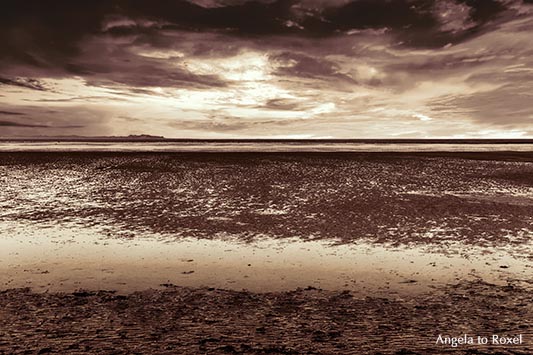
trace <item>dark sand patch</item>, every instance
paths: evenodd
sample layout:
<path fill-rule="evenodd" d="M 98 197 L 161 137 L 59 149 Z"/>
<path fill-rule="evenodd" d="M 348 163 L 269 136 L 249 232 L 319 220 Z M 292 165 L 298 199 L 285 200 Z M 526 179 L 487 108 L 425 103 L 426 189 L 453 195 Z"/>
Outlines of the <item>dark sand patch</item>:
<path fill-rule="evenodd" d="M 533 196 L 533 153 L 488 153 L 304 153 L 192 153 L 188 154 L 48 153 L 0 153 L 0 173 L 7 187 L 0 193 L 1 218 L 7 223 L 24 220 L 36 223 L 76 223 L 82 226 L 101 226 L 107 228 L 110 237 L 130 238 L 147 232 L 169 234 L 178 238 L 189 237 L 209 239 L 220 238 L 220 234 L 250 241 L 265 235 L 272 238 L 331 239 L 344 244 L 367 238 L 376 243 L 394 243 L 398 245 L 422 244 L 446 241 L 460 241 L 466 244 L 488 246 L 527 243 L 533 234 L 533 206 L 529 201 Z M 429 232 L 433 239 L 425 238 Z"/>
<path fill-rule="evenodd" d="M 201 354 L 441 354 L 451 352 L 457 354 L 532 354 L 533 310 L 530 291 L 514 285 L 498 286 L 481 282 L 470 282 L 447 286 L 429 293 L 415 296 L 382 298 L 374 297 L 358 298 L 348 291 L 325 291 L 313 288 L 277 293 L 257 293 L 210 289 L 194 289 L 170 286 L 164 290 L 149 290 L 128 295 L 118 295 L 105 291 L 93 292 L 83 291 L 67 294 L 35 294 L 26 289 L 12 289 L 0 293 L 0 353 L 18 354 L 27 353 L 142 354 Z M 461 345 L 456 348 L 435 343 L 438 335 L 461 336 L 465 334 L 487 336 L 496 334 L 508 336 L 522 334 L 524 343 L 520 345 Z"/>

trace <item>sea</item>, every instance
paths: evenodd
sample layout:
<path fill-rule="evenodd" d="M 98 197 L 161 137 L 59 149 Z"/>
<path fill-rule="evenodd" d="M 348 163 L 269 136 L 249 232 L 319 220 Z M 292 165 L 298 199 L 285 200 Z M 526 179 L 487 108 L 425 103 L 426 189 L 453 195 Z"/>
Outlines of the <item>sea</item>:
<path fill-rule="evenodd" d="M 376 142 L 346 141 L 167 141 L 158 142 L 142 141 L 46 141 L 18 141 L 0 140 L 0 152 L 138 152 L 266 152 L 505 152 L 533 152 L 533 141 L 526 140 L 518 141 L 474 141 L 470 140 L 464 141 L 404 141 L 380 141 Z"/>

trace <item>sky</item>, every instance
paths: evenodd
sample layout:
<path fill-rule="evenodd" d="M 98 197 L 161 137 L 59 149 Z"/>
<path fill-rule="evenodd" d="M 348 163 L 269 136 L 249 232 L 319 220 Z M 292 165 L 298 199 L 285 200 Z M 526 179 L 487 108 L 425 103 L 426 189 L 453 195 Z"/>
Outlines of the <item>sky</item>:
<path fill-rule="evenodd" d="M 533 138 L 533 0 L 128 0 L 73 1 L 69 0 L 4 0 L 0 17 L 0 137 L 65 135 L 116 136 L 147 134 L 175 138 L 343 138 Z"/>

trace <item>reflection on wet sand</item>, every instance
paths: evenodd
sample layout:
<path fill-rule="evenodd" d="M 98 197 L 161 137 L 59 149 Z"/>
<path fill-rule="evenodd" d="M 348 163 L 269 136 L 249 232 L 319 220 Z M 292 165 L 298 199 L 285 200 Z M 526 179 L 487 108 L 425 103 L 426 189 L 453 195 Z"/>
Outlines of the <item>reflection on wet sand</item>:
<path fill-rule="evenodd" d="M 114 290 L 125 293 L 172 284 L 194 287 L 207 287 L 264 292 L 291 290 L 297 288 L 313 287 L 334 290 L 344 289 L 363 294 L 384 294 L 427 291 L 431 288 L 459 281 L 476 280 L 499 284 L 514 283 L 527 280 L 532 271 L 528 259 L 515 257 L 510 249 L 468 247 L 459 243 L 447 245 L 445 252 L 431 252 L 429 247 L 397 247 L 360 242 L 355 245 L 338 245 L 325 241 L 313 241 L 264 239 L 248 243 L 237 240 L 201 240 L 189 238 L 175 240 L 161 236 L 147 236 L 130 239 L 109 238 L 96 228 L 56 227 L 19 224 L 11 227 L 3 225 L 0 231 L 0 248 L 2 255 L 0 262 L 0 283 L 3 288 L 30 287 L 36 291 L 73 291 L 77 289 Z"/>

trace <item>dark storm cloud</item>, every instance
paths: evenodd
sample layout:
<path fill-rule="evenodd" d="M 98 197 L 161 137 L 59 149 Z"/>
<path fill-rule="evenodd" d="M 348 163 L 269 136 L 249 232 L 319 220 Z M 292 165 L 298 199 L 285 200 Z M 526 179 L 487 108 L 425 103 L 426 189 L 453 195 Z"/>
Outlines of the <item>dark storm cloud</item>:
<path fill-rule="evenodd" d="M 2 10 L 0 14 L 0 41 L 1 45 L 0 60 L 38 66 L 45 66 L 56 65 L 64 62 L 65 58 L 79 53 L 79 43 L 85 36 L 98 32 L 102 20 L 106 13 L 112 11 L 112 2 L 107 2 L 103 0 L 97 0 L 88 2 L 63 0 L 46 1 L 32 0 L 20 1 L 8 0 L 2 2 Z"/>
<path fill-rule="evenodd" d="M 12 79 L 1 77 L 0 78 L 0 85 L 5 85 L 16 86 L 24 88 L 36 90 L 40 91 L 44 91 L 48 90 L 45 85 L 38 80 L 37 79 L 27 78 L 16 78 Z"/>
<path fill-rule="evenodd" d="M 0 125 L 2 128 L 0 131 L 0 136 L 35 135 L 39 135 L 43 134 L 50 135 L 76 134 L 85 135 L 97 135 L 106 132 L 105 128 L 109 120 L 109 115 L 104 112 L 80 106 L 73 106 L 69 107 L 59 106 L 46 106 L 46 109 L 39 105 L 22 105 L 10 106 L 8 105 L 4 107 L 11 112 L 16 106 L 17 112 L 21 115 L 12 116 L 7 119 L 0 118 Z"/>
<path fill-rule="evenodd" d="M 15 86 L 43 91 L 52 90 L 41 81 L 28 76 L 34 76 L 59 79 L 73 77 L 83 77 L 88 85 L 107 87 L 111 88 L 117 86 L 134 90 L 150 87 L 169 87 L 192 88 L 224 87 L 226 82 L 214 74 L 194 74 L 185 68 L 181 68 L 169 62 L 168 58 L 162 59 L 155 59 L 136 54 L 129 48 L 134 44 L 130 42 L 120 43 L 105 39 L 94 39 L 84 43 L 84 53 L 74 58 L 70 58 L 62 65 L 60 71 L 55 68 L 39 68 L 17 65 L 12 68 L 8 68 L 4 71 L 12 75 L 24 75 L 28 77 L 0 78 L 0 84 Z"/>
<path fill-rule="evenodd" d="M 191 72 L 185 67 L 168 66 L 168 59 L 158 60 L 139 56 L 131 50 L 132 46 L 148 46 L 152 48 L 174 48 L 187 45 L 187 56 L 215 57 L 235 55 L 245 46 L 260 46 L 273 48 L 283 53 L 272 55 L 273 60 L 292 63 L 279 68 L 277 75 L 310 78 L 326 78 L 353 81 L 352 76 L 341 72 L 334 62 L 318 58 L 325 51 L 339 51 L 335 46 L 326 46 L 307 54 L 285 51 L 294 43 L 294 38 L 325 38 L 359 31 L 376 30 L 400 41 L 405 46 L 439 47 L 451 42 L 459 42 L 479 33 L 487 22 L 496 18 L 506 9 L 502 2 L 495 0 L 347 0 L 323 1 L 319 0 L 227 1 L 220 0 L 186 1 L 97 0 L 89 2 L 62 0 L 41 1 L 37 0 L 6 0 L 3 4 L 0 20 L 0 66 L 13 76 L 19 76 L 19 65 L 36 68 L 27 74 L 27 78 L 81 76 L 91 85 L 110 87 L 116 85 L 133 87 L 222 87 L 228 84 L 215 74 L 204 75 Z M 47 89 L 35 79 L 16 79 L 3 78 L 0 83 L 41 90 Z M 209 42 L 207 32 L 225 35 Z M 195 34 L 199 34 L 193 44 L 188 43 Z"/>
<path fill-rule="evenodd" d="M 37 128 L 46 128 L 50 126 L 43 125 L 31 124 L 27 124 L 9 121 L 1 121 L 0 119 L 0 126 L 3 127 L 18 127 Z"/>
<path fill-rule="evenodd" d="M 0 121 L 0 126 L 3 127 L 27 128 L 54 128 L 61 129 L 80 128 L 84 126 L 82 125 L 70 125 L 72 124 L 63 125 L 36 123 L 29 123 L 1 120 Z M 1 111 L 0 114 L 2 113 Z"/>
<path fill-rule="evenodd" d="M 457 54 L 443 54 L 439 56 L 423 55 L 410 57 L 408 61 L 403 61 L 398 59 L 391 61 L 391 64 L 384 65 L 382 69 L 388 74 L 385 79 L 367 82 L 371 85 L 380 87 L 384 86 L 396 90 L 402 91 L 417 85 L 422 81 L 426 81 L 430 77 L 434 80 L 444 80 L 455 75 L 468 75 L 467 81 L 471 81 L 471 77 L 479 74 L 468 74 L 476 69 L 485 66 L 491 66 L 492 63 L 498 61 L 497 57 L 494 52 L 478 54 L 465 53 Z M 494 81 L 492 77 L 487 77 L 485 82 L 489 82 Z M 492 73 L 487 76 L 497 75 Z M 409 80 L 405 79 L 409 76 Z"/>
<path fill-rule="evenodd" d="M 481 123 L 497 126 L 506 126 L 513 125 L 525 127 L 533 121 L 533 111 L 530 104 L 533 100 L 533 95 L 527 90 L 515 85 L 506 85 L 497 89 L 479 93 L 472 95 L 459 95 L 443 98 L 432 103 L 433 110 L 449 113 L 454 112 L 461 112 L 467 114 L 473 119 Z M 529 75 L 530 80 L 533 75 Z"/>
<path fill-rule="evenodd" d="M 215 75 L 196 75 L 187 71 L 176 68 L 168 68 L 165 64 L 161 63 L 159 67 L 151 65 L 125 66 L 114 66 L 112 71 L 108 73 L 98 73 L 102 75 L 90 74 L 87 78 L 87 84 L 95 86 L 102 86 L 120 84 L 132 87 L 200 87 L 204 86 L 213 87 L 224 87 L 226 83 Z"/>
<path fill-rule="evenodd" d="M 217 2 L 215 7 L 203 7 L 193 2 L 178 0 L 173 1 L 163 0 L 144 1 L 138 0 L 106 0 L 83 1 L 57 0 L 48 1 L 32 0 L 8 0 L 3 2 L 0 17 L 0 61 L 7 63 L 22 63 L 40 67 L 59 66 L 68 67 L 69 59 L 82 54 L 80 44 L 84 39 L 106 33 L 116 36 L 129 36 L 133 34 L 143 34 L 157 41 L 157 33 L 164 30 L 222 31 L 236 35 L 272 36 L 276 35 L 327 36 L 355 30 L 387 28 L 408 45 L 431 47 L 462 40 L 474 34 L 485 24 L 496 17 L 506 9 L 503 3 L 495 0 L 392 0 L 358 0 L 327 3 L 299 0 Z M 438 12 L 449 11 L 448 17 L 467 16 L 473 24 L 455 33 L 443 24 Z M 123 22 L 115 21 L 115 25 L 107 25 L 110 20 L 123 18 Z M 458 5 L 462 5 L 461 11 L 454 13 Z"/>
<path fill-rule="evenodd" d="M 440 32 L 442 21 L 439 11 L 450 11 L 454 6 L 463 5 L 475 26 L 479 27 L 505 10 L 503 3 L 496 0 L 366 0 L 339 1 L 280 0 L 276 1 L 258 1 L 218 2 L 216 7 L 201 8 L 176 2 L 159 7 L 144 10 L 149 14 L 168 21 L 173 24 L 190 26 L 194 28 L 228 29 L 244 34 L 280 34 L 297 33 L 305 35 L 323 36 L 356 29 L 376 29 L 387 28 L 405 35 L 414 45 L 425 43 L 429 45 L 431 41 L 425 41 L 423 37 L 431 37 Z M 452 12 L 448 16 L 453 17 L 459 15 Z M 200 5 L 206 1 L 198 1 Z"/>
<path fill-rule="evenodd" d="M 49 99 L 22 99 L 25 101 L 35 103 L 77 103 L 75 102 L 84 103 L 98 103 L 103 100 L 110 101 L 126 101 L 126 99 L 118 97 L 100 96 L 78 96 L 74 97 L 63 98 Z"/>
<path fill-rule="evenodd" d="M 272 55 L 271 59 L 281 64 L 281 65 L 276 74 L 283 76 L 296 76 L 306 78 L 323 78 L 330 79 L 332 78 L 345 80 L 350 82 L 354 82 L 353 79 L 339 71 L 339 67 L 333 62 L 324 59 L 314 58 L 304 54 L 288 52 L 283 52 L 283 53 Z"/>
<path fill-rule="evenodd" d="M 126 5 L 119 7 L 122 14 L 131 18 L 146 18 L 163 24 L 160 29 L 170 29 L 212 31 L 222 31 L 240 36 L 251 36 L 294 35 L 315 37 L 337 35 L 356 30 L 387 29 L 407 46 L 438 47 L 451 42 L 457 43 L 477 34 L 486 23 L 496 18 L 507 9 L 502 1 L 494 0 L 364 0 L 342 1 L 278 0 L 276 1 L 218 1 L 212 6 L 202 7 L 205 1 L 192 2 L 184 1 L 176 1 L 130 2 Z M 108 32 L 118 35 L 129 35 L 133 33 L 146 33 L 154 29 L 154 26 L 148 27 L 127 24 L 113 27 Z"/>
<path fill-rule="evenodd" d="M 161 29 L 214 30 L 219 29 L 254 34 L 268 34 L 285 32 L 284 27 L 280 22 L 279 14 L 288 13 L 292 1 L 278 1 L 272 5 L 258 2 L 247 2 L 239 5 L 210 9 L 183 0 L 169 1 L 164 0 L 146 1 L 106 0 L 84 1 L 56 0 L 48 1 L 32 0 L 20 1 L 8 0 L 3 2 L 0 14 L 0 61 L 6 64 L 14 63 L 46 68 L 57 66 L 67 68 L 70 59 L 82 54 L 81 42 L 88 38 L 106 33 L 117 36 L 126 36 L 134 34 L 153 34 Z M 132 19 L 136 21 L 132 24 L 128 21 L 111 26 L 105 26 L 108 21 L 117 18 Z M 146 21 L 160 23 L 165 26 L 145 26 Z M 75 70 L 80 68 L 69 67 Z"/>
<path fill-rule="evenodd" d="M 270 128 L 278 135 L 284 130 L 313 135 L 373 135 L 418 132 L 423 135 L 460 133 L 464 129 L 482 129 L 486 125 L 506 127 L 508 121 L 528 131 L 533 113 L 529 113 L 531 85 L 532 52 L 530 48 L 532 1 L 508 0 L 142 0 L 100 0 L 90 1 L 54 0 L 5 0 L 0 15 L 0 87 L 2 91 L 3 131 L 13 135 L 32 127 L 47 127 L 46 134 L 66 134 L 65 127 L 73 128 L 72 134 L 98 135 L 131 133 L 178 134 L 184 129 L 192 136 L 208 136 L 212 133 L 267 135 Z M 20 116 L 4 112 L 21 112 Z"/>
<path fill-rule="evenodd" d="M 10 115 L 15 116 L 20 115 L 24 115 L 24 113 L 10 111 L 6 111 L 0 110 L 0 115 Z"/>
<path fill-rule="evenodd" d="M 265 105 L 258 107 L 259 108 L 264 108 L 274 110 L 284 110 L 291 111 L 301 109 L 303 108 L 300 102 L 298 101 L 287 99 L 272 99 L 267 101 Z"/>

